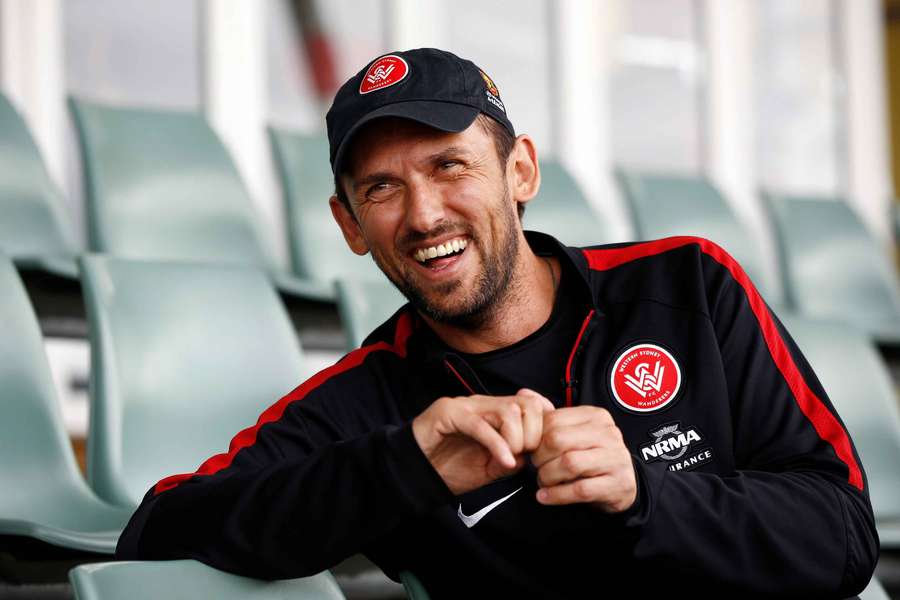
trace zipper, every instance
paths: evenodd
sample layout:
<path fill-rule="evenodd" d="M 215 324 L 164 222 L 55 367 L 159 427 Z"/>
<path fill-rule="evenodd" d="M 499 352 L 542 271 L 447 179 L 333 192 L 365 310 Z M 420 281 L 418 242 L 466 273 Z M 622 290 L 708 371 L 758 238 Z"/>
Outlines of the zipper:
<path fill-rule="evenodd" d="M 576 355 L 582 346 L 581 342 L 589 324 L 596 311 L 592 308 L 585 318 L 582 324 L 571 351 L 566 365 L 565 376 L 565 385 L 566 407 L 573 407 L 574 397 L 574 388 L 578 381 L 572 379 L 572 368 Z"/>

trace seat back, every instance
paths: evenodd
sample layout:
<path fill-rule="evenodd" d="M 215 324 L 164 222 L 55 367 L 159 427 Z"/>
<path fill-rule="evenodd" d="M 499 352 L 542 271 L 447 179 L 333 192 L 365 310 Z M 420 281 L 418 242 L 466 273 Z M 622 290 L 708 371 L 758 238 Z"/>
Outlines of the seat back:
<path fill-rule="evenodd" d="M 787 301 L 802 313 L 819 317 L 845 320 L 880 338 L 900 343 L 900 287 L 895 270 L 872 236 L 847 203 L 839 199 L 789 196 L 766 193 L 766 198 L 779 240 Z"/>
<path fill-rule="evenodd" d="M 384 277 L 370 258 L 357 256 L 348 247 L 331 213 L 328 200 L 334 192 L 333 176 L 329 162 L 328 141 L 322 136 L 312 136 L 270 127 L 269 133 L 282 185 L 288 225 L 288 233 L 294 270 L 299 276 L 320 281 L 332 281 L 340 277 L 379 280 Z"/>
<path fill-rule="evenodd" d="M 763 296 L 770 302 L 778 302 L 775 289 L 768 281 L 759 257 L 757 246 L 718 190 L 705 178 L 696 176 L 643 173 L 618 168 L 616 178 L 631 210 L 639 239 L 655 239 L 679 235 L 701 236 L 709 239 L 723 247 L 741 264 Z"/>
<path fill-rule="evenodd" d="M 866 587 L 859 595 L 858 600 L 890 600 L 890 597 L 885 589 L 877 578 L 874 575 Z"/>
<path fill-rule="evenodd" d="M 381 281 L 372 280 L 344 279 L 337 280 L 338 307 L 346 335 L 348 351 L 360 347 L 368 335 L 397 311 L 407 301 L 400 292 L 383 277 Z"/>
<path fill-rule="evenodd" d="M 266 581 L 239 576 L 214 569 L 194 560 L 173 561 L 137 561 L 87 564 L 76 567 L 70 571 L 69 576 L 77 600 L 118 600 L 124 598 L 131 600 L 155 600 L 162 597 L 171 600 L 193 600 L 204 598 L 223 600 L 343 600 L 344 596 L 332 575 L 326 571 L 313 576 L 295 579 Z"/>
<path fill-rule="evenodd" d="M 77 127 L 83 158 L 89 238 L 92 250 L 129 258 L 164 260 L 190 260 L 270 266 L 270 257 L 262 244 L 259 229 L 249 196 L 230 156 L 201 113 L 112 107 L 72 99 L 70 105 Z"/>
<path fill-rule="evenodd" d="M 886 521 L 900 519 L 900 411 L 891 378 L 879 354 L 865 334 L 852 326 L 834 321 L 813 320 L 797 316 L 787 316 L 782 318 L 784 324 L 813 368 L 853 439 L 867 475 L 871 500 L 876 519 Z"/>
<path fill-rule="evenodd" d="M 71 256 L 75 254 L 75 245 L 65 216 L 60 192 L 52 181 L 24 120 L 4 95 L 0 94 L 0 251 L 14 259 L 33 256 Z"/>
<path fill-rule="evenodd" d="M 0 462 L 0 520 L 33 519 L 57 526 L 73 526 L 66 516 L 65 500 L 73 488 L 88 491 L 79 474 L 70 443 L 65 431 L 38 323 L 22 283 L 10 260 L 0 254 L 0 323 L 3 327 L 0 340 Z"/>
<path fill-rule="evenodd" d="M 601 220 L 571 174 L 558 161 L 547 159 L 540 161 L 541 177 L 541 184 L 539 195 L 527 204 L 524 220 L 526 228 L 540 231 L 552 235 L 564 243 L 574 246 L 586 246 L 600 244 L 610 241 L 608 228 Z"/>
<path fill-rule="evenodd" d="M 235 433 L 253 424 L 262 411 L 300 383 L 303 373 L 300 348 L 287 316 L 264 272 L 254 268 L 193 263 L 134 261 L 93 255 L 81 258 L 83 288 L 90 327 L 92 404 L 88 453 L 89 481 L 100 496 L 122 506 L 135 505 L 155 482 L 170 474 L 192 472 L 208 457 L 226 450 Z"/>

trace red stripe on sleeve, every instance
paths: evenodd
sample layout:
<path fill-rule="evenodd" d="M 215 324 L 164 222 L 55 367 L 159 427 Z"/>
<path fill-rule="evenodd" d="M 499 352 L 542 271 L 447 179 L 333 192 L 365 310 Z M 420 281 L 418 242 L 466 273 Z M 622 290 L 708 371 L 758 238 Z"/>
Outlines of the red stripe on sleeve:
<path fill-rule="evenodd" d="M 167 477 L 158 482 L 154 488 L 154 496 L 173 488 L 196 475 L 210 475 L 228 467 L 240 450 L 254 444 L 260 427 L 266 424 L 280 419 L 289 404 L 301 400 L 310 392 L 320 386 L 333 377 L 360 365 L 369 354 L 376 351 L 385 351 L 392 352 L 402 357 L 406 357 L 406 343 L 412 331 L 412 320 L 409 312 L 404 312 L 397 321 L 393 345 L 381 342 L 362 347 L 350 353 L 341 361 L 321 371 L 303 383 L 263 412 L 255 425 L 239 432 L 231 441 L 228 452 L 215 455 L 204 462 L 195 473 L 178 474 Z"/>
<path fill-rule="evenodd" d="M 771 315 L 762 298 L 740 265 L 722 248 L 706 239 L 687 236 L 679 236 L 620 248 L 599 250 L 583 250 L 590 268 L 599 271 L 606 270 L 634 260 L 658 254 L 676 248 L 691 244 L 698 244 L 702 251 L 726 268 L 744 291 L 761 330 L 768 349 L 777 367 L 785 379 L 801 411 L 811 423 L 819 436 L 833 447 L 839 459 L 847 465 L 849 473 L 848 482 L 860 490 L 864 489 L 862 474 L 854 456 L 848 434 L 837 419 L 809 387 L 799 370 Z"/>

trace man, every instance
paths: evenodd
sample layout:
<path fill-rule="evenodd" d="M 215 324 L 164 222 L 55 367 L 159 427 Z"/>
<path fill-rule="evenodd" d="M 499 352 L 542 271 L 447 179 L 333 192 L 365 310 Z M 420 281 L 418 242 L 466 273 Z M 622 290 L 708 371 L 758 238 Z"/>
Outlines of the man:
<path fill-rule="evenodd" d="M 675 590 L 696 596 L 841 598 L 861 591 L 873 573 L 878 545 L 864 473 L 850 438 L 802 355 L 734 260 L 709 241 L 693 237 L 581 249 L 564 247 L 547 235 L 522 232 L 521 210 L 538 192 L 540 175 L 534 142 L 526 134 L 516 137 L 495 84 L 475 65 L 444 51 L 421 49 L 378 57 L 340 89 L 327 118 L 336 188 L 331 209 L 352 251 L 367 253 L 410 301 L 355 351 L 288 394 L 233 440 L 229 453 L 211 458 L 195 473 L 166 478 L 149 491 L 118 544 L 120 558 L 195 558 L 222 569 L 257 577 L 294 577 L 315 573 L 356 552 L 364 552 L 391 576 L 406 568 L 419 576 L 433 597 L 485 596 L 565 598 L 621 594 L 642 598 Z"/>

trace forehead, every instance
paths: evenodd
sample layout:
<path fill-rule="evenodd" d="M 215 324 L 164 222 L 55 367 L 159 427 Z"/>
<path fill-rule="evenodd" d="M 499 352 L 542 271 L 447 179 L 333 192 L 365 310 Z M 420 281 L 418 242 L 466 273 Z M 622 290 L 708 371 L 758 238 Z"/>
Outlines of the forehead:
<path fill-rule="evenodd" d="M 362 171 L 386 168 L 388 164 L 430 155 L 451 147 L 474 153 L 481 153 L 491 149 L 492 139 L 477 119 L 465 130 L 459 133 L 445 132 L 408 119 L 392 118 L 383 118 L 369 123 L 354 136 L 350 150 L 347 155 L 346 172 L 352 177 L 360 175 Z"/>

